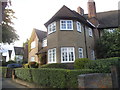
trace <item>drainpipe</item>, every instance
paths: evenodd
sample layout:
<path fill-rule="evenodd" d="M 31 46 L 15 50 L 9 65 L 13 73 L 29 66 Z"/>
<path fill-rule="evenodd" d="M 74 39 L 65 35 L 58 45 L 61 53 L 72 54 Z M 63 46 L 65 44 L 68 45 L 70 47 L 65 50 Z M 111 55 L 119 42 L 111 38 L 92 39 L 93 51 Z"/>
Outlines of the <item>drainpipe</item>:
<path fill-rule="evenodd" d="M 85 44 L 86 56 L 86 58 L 88 58 L 88 54 L 87 45 L 86 34 L 85 25 L 83 26 L 84 30 L 84 34 Z"/>

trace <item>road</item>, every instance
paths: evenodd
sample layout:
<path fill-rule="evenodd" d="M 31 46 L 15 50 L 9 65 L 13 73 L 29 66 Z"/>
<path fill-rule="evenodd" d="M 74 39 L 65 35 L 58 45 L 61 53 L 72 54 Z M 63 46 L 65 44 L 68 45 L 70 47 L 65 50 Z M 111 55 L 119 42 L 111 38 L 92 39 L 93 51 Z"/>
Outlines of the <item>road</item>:
<path fill-rule="evenodd" d="M 0 76 L 0 89 L 3 88 L 28 88 L 24 86 L 14 82 L 14 80 L 13 82 L 11 78 L 1 78 Z"/>

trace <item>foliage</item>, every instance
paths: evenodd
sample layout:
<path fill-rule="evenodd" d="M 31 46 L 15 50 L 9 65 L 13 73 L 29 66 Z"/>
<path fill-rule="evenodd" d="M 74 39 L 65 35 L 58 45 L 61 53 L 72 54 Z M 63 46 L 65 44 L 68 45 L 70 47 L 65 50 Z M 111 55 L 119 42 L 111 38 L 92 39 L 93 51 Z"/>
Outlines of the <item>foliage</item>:
<path fill-rule="evenodd" d="M 8 64 L 17 63 L 15 61 L 11 60 L 6 63 Z"/>
<path fill-rule="evenodd" d="M 112 58 L 103 59 L 95 60 L 91 60 L 91 62 L 88 62 L 85 66 L 85 68 L 90 69 L 96 70 L 101 73 L 110 73 L 111 69 L 110 71 L 111 67 L 111 66 L 116 65 L 114 66 L 118 65 L 118 60 L 119 62 L 120 57 L 118 58 L 119 57 L 116 57 Z"/>
<path fill-rule="evenodd" d="M 54 63 L 50 64 L 42 65 L 41 68 L 60 68 L 67 69 L 67 68 L 66 64 L 62 63 Z"/>
<path fill-rule="evenodd" d="M 30 68 L 28 62 L 27 64 L 23 64 L 23 67 L 26 68 Z"/>
<path fill-rule="evenodd" d="M 90 60 L 86 58 L 78 58 L 80 59 L 76 59 L 74 63 L 74 68 L 77 69 L 84 69 L 85 68 L 85 64 L 91 61 L 92 60 Z"/>
<path fill-rule="evenodd" d="M 0 67 L 0 72 L 2 73 L 2 77 L 6 77 L 7 71 L 7 67 Z"/>
<path fill-rule="evenodd" d="M 37 85 L 42 86 L 40 87 L 51 88 L 76 88 L 79 86 L 77 85 L 78 83 L 77 79 L 78 75 L 88 73 L 92 73 L 96 72 L 96 71 L 88 69 L 79 70 L 75 70 L 61 69 L 49 68 L 51 69 L 47 68 L 38 68 L 40 69 L 33 68 L 29 69 L 23 68 L 19 69 L 15 69 L 15 73 L 17 77 L 23 80 L 30 81 Z"/>
<path fill-rule="evenodd" d="M 16 70 L 15 68 L 15 73 L 16 77 L 25 81 L 32 82 L 31 70 L 26 68 L 17 68 Z"/>
<path fill-rule="evenodd" d="M 11 9 L 5 9 L 4 14 L 2 25 L 2 42 L 4 43 L 8 43 L 9 44 L 15 42 L 16 40 L 20 40 L 18 38 L 20 37 L 16 34 L 16 30 L 11 26 L 15 23 L 12 22 L 12 19 L 16 18 L 14 15 L 15 12 Z"/>
<path fill-rule="evenodd" d="M 30 62 L 28 63 L 30 68 L 38 68 L 39 64 L 36 62 Z"/>
<path fill-rule="evenodd" d="M 96 52 L 97 54 L 97 58 L 103 58 L 116 57 L 120 57 L 120 29 L 116 29 L 114 30 L 112 31 L 114 32 L 107 32 L 109 31 L 105 30 L 102 36 L 103 37 L 99 37 L 101 38 L 96 42 L 95 47 Z"/>

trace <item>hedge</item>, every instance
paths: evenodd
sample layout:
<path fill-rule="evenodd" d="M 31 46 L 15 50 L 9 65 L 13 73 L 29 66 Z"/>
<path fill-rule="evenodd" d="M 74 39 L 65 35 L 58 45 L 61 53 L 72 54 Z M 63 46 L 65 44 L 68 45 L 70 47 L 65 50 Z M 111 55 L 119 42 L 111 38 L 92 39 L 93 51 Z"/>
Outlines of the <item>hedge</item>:
<path fill-rule="evenodd" d="M 27 68 L 23 69 L 25 68 L 17 68 L 16 67 L 15 72 L 16 77 L 25 81 L 32 82 L 31 69 Z"/>
<path fill-rule="evenodd" d="M 43 65 L 39 68 L 56 68 L 67 69 L 67 65 L 63 63 L 54 63 L 50 64 Z"/>
<path fill-rule="evenodd" d="M 115 66 L 119 64 L 120 64 L 119 59 L 120 61 L 120 57 L 115 57 L 113 58 L 102 59 L 96 60 L 92 60 L 89 62 L 85 64 L 85 68 L 87 69 L 91 69 L 98 70 L 98 72 L 103 73 L 110 73 L 111 72 L 110 68 L 111 70 L 111 66 Z"/>
<path fill-rule="evenodd" d="M 89 73 L 93 73 L 96 72 L 96 71 L 88 69 L 82 70 L 73 70 L 63 69 L 59 69 L 51 68 L 53 69 L 44 68 L 40 68 L 38 69 L 34 68 L 30 69 L 23 68 L 19 69 L 15 69 L 15 72 L 17 73 L 15 73 L 17 77 L 23 80 L 30 81 L 37 85 L 42 86 L 40 87 L 57 88 L 76 88 L 78 87 L 77 76 L 81 74 Z M 25 73 L 28 72 L 27 74 Z"/>
<path fill-rule="evenodd" d="M 0 71 L 2 75 L 2 77 L 6 77 L 7 71 L 8 68 L 6 67 L 0 67 Z"/>

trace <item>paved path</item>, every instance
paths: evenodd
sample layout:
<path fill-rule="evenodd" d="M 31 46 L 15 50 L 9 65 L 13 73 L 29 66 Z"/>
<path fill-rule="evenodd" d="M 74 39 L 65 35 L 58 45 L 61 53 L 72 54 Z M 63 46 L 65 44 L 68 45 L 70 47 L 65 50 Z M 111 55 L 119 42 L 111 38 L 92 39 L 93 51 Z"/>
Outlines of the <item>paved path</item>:
<path fill-rule="evenodd" d="M 28 88 L 24 86 L 14 82 L 14 80 L 13 82 L 11 78 L 1 78 L 0 76 L 0 89 L 2 85 L 2 88 Z"/>

